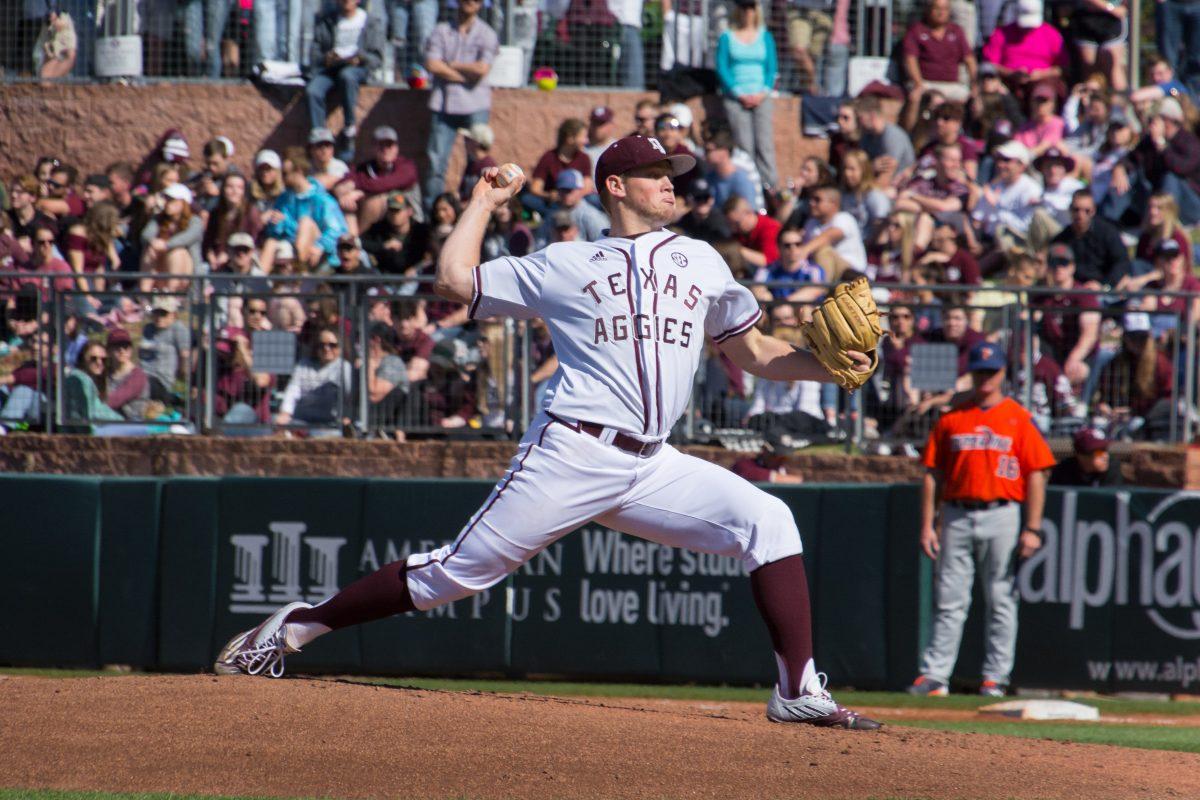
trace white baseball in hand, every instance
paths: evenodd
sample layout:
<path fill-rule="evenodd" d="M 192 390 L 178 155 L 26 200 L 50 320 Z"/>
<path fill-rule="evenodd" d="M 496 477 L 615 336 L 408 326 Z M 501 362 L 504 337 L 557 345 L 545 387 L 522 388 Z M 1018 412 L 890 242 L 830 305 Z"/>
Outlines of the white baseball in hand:
<path fill-rule="evenodd" d="M 524 176 L 523 170 L 517 165 L 511 162 L 501 165 L 498 169 L 498 173 L 495 179 L 495 184 L 500 187 L 506 187 L 512 182 Z"/>

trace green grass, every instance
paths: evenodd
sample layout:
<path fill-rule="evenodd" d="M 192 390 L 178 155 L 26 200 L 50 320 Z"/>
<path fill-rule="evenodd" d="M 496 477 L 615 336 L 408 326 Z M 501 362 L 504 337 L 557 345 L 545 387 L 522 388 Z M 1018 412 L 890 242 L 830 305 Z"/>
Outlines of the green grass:
<path fill-rule="evenodd" d="M 1047 739 L 1089 744 L 1102 744 L 1133 748 L 1200 753 L 1200 739 L 1196 728 L 1141 725 L 1107 725 L 1090 723 L 993 721 L 948 722 L 932 721 L 907 721 L 895 724 L 921 728 L 968 733 L 980 733 L 1038 739 Z"/>
<path fill-rule="evenodd" d="M 110 669 L 104 670 L 85 669 L 4 667 L 0 669 L 0 674 L 11 675 L 54 678 L 106 677 L 136 674 L 125 670 Z M 2 794 L 0 800 L 6 800 Z"/>

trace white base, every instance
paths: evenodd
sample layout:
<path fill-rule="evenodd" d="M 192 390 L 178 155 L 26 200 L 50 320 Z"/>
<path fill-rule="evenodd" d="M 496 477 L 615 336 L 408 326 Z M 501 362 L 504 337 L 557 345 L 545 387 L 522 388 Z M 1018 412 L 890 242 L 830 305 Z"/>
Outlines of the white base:
<path fill-rule="evenodd" d="M 1070 701 L 1033 699 L 1034 700 L 1017 700 L 998 703 L 978 708 L 979 713 L 987 715 L 1026 720 L 1098 720 L 1100 716 L 1098 708 Z"/>

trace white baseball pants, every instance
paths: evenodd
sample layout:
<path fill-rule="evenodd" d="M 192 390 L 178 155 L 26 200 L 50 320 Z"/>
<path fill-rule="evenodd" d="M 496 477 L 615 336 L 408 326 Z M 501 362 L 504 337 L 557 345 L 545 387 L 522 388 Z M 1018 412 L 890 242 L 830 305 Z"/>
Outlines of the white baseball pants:
<path fill-rule="evenodd" d="M 748 570 L 802 552 L 801 539 L 791 512 L 786 504 L 722 467 L 682 453 L 667 444 L 649 458 L 634 455 L 543 414 L 534 420 L 507 472 L 453 542 L 429 553 L 413 554 L 408 558 L 407 583 L 415 606 L 423 611 L 488 589 L 558 539 L 590 521 L 664 545 L 740 558 Z"/>

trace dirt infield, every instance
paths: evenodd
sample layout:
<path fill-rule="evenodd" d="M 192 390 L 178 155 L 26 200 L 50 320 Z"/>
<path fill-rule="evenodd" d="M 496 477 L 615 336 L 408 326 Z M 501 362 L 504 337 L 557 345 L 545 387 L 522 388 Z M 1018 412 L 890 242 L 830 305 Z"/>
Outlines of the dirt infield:
<path fill-rule="evenodd" d="M 348 798 L 725 798 L 740 797 L 1121 798 L 1200 797 L 1200 755 L 941 732 L 891 726 L 874 735 L 766 723 L 760 706 L 742 703 L 577 699 L 400 689 L 326 681 L 135 675 L 118 678 L 51 679 L 0 676 L 0 786 L 14 787 Z"/>

